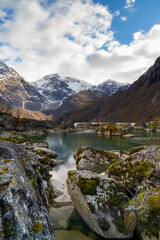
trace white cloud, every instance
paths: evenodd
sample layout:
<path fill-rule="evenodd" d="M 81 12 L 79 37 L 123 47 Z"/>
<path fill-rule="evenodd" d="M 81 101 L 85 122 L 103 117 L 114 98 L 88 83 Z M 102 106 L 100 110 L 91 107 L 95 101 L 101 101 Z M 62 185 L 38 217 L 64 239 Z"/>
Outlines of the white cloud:
<path fill-rule="evenodd" d="M 120 15 L 120 11 L 118 10 L 114 12 L 114 16 L 116 17 Z"/>
<path fill-rule="evenodd" d="M 159 45 L 160 39 L 160 25 L 155 25 L 146 33 L 141 30 L 133 34 L 133 41 L 128 45 L 122 45 L 114 38 L 114 34 L 111 30 L 112 19 L 117 15 L 111 14 L 108 8 L 99 4 L 95 4 L 90 0 L 58 0 L 49 6 L 44 4 L 44 0 L 42 6 L 42 0 L 9 0 L 0 0 L 0 19 L 4 21 L 0 26 L 0 40 L 3 44 L 0 48 L 0 59 L 8 59 L 7 63 L 23 76 L 27 81 L 33 81 L 38 79 L 49 73 L 57 73 L 64 76 L 73 76 L 97 84 L 109 78 L 124 82 L 132 82 L 138 78 L 154 61 L 160 54 L 160 49 Z M 17 57 L 24 61 L 16 61 Z M 10 12 L 6 11 L 10 5 Z"/>
<path fill-rule="evenodd" d="M 126 3 L 125 8 L 133 8 L 135 4 L 135 1 L 137 0 L 126 0 Z"/>
<path fill-rule="evenodd" d="M 157 57 L 160 56 L 160 49 L 159 45 L 160 39 L 160 25 L 154 25 L 150 30 L 150 31 L 146 33 L 141 31 L 138 32 L 133 35 L 134 38 L 130 45 L 121 45 L 117 43 L 109 49 L 110 51 L 109 53 L 103 50 L 97 52 L 91 56 L 90 67 L 94 69 L 96 66 L 96 70 L 101 72 L 105 69 L 106 74 L 109 78 L 118 80 L 122 82 L 132 82 L 137 79 L 142 74 L 152 65 Z"/>
<path fill-rule="evenodd" d="M 126 16 L 122 16 L 119 18 L 123 21 L 127 21 L 127 17 Z"/>

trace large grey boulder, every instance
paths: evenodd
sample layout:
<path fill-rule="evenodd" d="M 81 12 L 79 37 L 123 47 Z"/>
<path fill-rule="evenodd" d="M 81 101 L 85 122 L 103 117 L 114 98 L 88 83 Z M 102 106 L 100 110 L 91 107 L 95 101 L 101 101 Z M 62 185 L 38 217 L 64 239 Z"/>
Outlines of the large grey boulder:
<path fill-rule="evenodd" d="M 78 171 L 70 171 L 68 174 L 67 184 L 69 193 L 75 207 L 88 226 L 94 231 L 105 238 L 123 238 L 131 236 L 134 230 L 137 231 L 143 240 L 147 240 L 151 239 L 156 240 L 160 239 L 160 174 L 160 146 L 153 145 L 151 146 L 144 146 L 122 151 L 116 151 L 114 155 L 111 151 L 111 157 L 106 160 L 106 152 L 85 147 L 80 148 L 75 155 Z M 95 172 L 100 170 L 101 168 L 104 174 L 97 175 Z M 99 220 L 102 220 L 102 228 L 99 222 Z M 91 171 L 81 170 L 78 169 L 88 169 Z M 107 230 L 103 231 L 104 225 Z M 119 200 L 118 196 L 122 197 Z"/>
<path fill-rule="evenodd" d="M 17 145 L 11 143 L 0 141 L 0 208 L 0 236 L 2 236 L 2 239 L 9 240 L 43 240 L 54 240 L 53 230 L 49 221 L 48 214 L 48 204 L 44 190 L 41 176 L 39 170 L 39 163 L 34 154 L 32 155 L 28 154 L 28 153 L 23 146 Z M 32 162 L 34 164 L 32 167 Z"/>
<path fill-rule="evenodd" d="M 91 230 L 101 236 L 105 238 L 119 238 L 123 239 L 132 237 L 133 233 L 136 223 L 136 218 L 134 213 L 125 211 L 126 206 L 128 199 L 126 195 L 122 185 L 117 182 L 113 179 L 105 178 L 98 174 L 88 171 L 82 170 L 84 171 L 69 171 L 68 174 L 67 183 L 68 191 L 71 197 L 74 206 L 77 210 L 79 214 Z"/>
<path fill-rule="evenodd" d="M 88 170 L 98 172 L 104 172 L 110 165 L 112 163 L 119 160 L 119 159 L 116 154 L 113 153 L 108 151 L 104 151 L 97 149 L 89 147 L 80 147 L 76 153 L 74 154 L 74 158 L 76 162 L 77 171 L 78 170 Z"/>

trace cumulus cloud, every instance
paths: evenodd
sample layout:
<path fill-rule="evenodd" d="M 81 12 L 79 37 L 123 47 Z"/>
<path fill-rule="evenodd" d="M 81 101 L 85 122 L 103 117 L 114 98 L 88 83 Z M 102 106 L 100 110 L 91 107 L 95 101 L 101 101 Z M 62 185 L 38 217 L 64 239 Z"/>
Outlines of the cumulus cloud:
<path fill-rule="evenodd" d="M 127 17 L 126 16 L 122 16 L 119 18 L 123 21 L 127 21 Z"/>
<path fill-rule="evenodd" d="M 116 17 L 120 15 L 120 11 L 118 10 L 114 12 L 114 16 Z"/>
<path fill-rule="evenodd" d="M 128 45 L 121 45 L 114 37 L 114 33 L 111 28 L 113 18 L 119 15 L 119 12 L 111 14 L 107 6 L 93 3 L 91 0 L 58 0 L 53 2 L 48 5 L 48 0 L 1 0 L 0 3 L 0 34 L 0 58 L 5 61 L 24 77 L 27 81 L 34 81 L 50 73 L 57 73 L 64 76 L 71 76 L 86 80 L 94 84 L 97 84 L 109 78 L 123 82 L 132 82 L 138 78 L 154 61 L 160 54 L 159 46 L 160 38 L 160 25 L 155 25 L 146 33 L 141 30 L 133 34 L 133 41 Z M 127 1 L 127 3 L 133 4 L 134 1 Z"/>

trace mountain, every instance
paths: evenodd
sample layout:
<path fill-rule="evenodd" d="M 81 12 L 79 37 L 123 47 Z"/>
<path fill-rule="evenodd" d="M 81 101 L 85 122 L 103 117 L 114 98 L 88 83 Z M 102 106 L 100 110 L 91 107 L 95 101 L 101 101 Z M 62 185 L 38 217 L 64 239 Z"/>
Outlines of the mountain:
<path fill-rule="evenodd" d="M 103 104 L 104 100 L 109 98 L 104 93 L 96 91 L 97 90 L 84 90 L 82 91 L 77 93 L 69 97 L 68 98 L 61 106 L 61 107 L 54 111 L 53 116 L 55 119 L 59 119 L 62 122 L 68 122 L 66 123 L 72 122 L 91 121 L 95 121 L 98 115 L 100 109 Z"/>
<path fill-rule="evenodd" d="M 118 89 L 122 87 L 125 88 L 129 88 L 130 84 L 118 83 L 120 82 L 115 81 L 108 79 L 110 80 L 107 80 L 97 86 L 92 86 L 91 89 L 94 90 L 100 91 L 104 93 L 109 96 L 113 95 L 114 93 L 118 91 Z"/>
<path fill-rule="evenodd" d="M 135 122 L 140 121 L 140 122 L 144 121 L 145 122 L 156 119 L 156 118 L 160 118 L 160 61 L 160 56 L 155 62 L 155 64 L 151 67 L 135 82 L 127 89 L 120 89 L 113 95 L 108 99 L 105 102 L 101 109 L 98 117 L 98 121 L 105 121 L 128 122 Z"/>
<path fill-rule="evenodd" d="M 28 109 L 34 111 L 38 111 L 40 110 L 42 106 L 46 101 L 45 97 L 39 93 L 35 87 L 30 84 L 13 69 L 8 66 L 4 63 L 0 61 L 0 96 L 4 99 L 8 101 L 8 103 L 16 105 L 22 108 Z"/>
<path fill-rule="evenodd" d="M 85 89 L 87 89 L 91 87 L 91 84 L 88 83 L 82 80 L 79 80 L 75 78 L 71 77 L 67 77 L 63 78 L 61 77 L 57 74 L 50 74 L 45 76 L 41 79 L 36 81 L 37 82 L 32 83 L 36 88 L 46 99 L 52 103 L 52 109 L 58 108 L 62 103 L 62 101 L 72 95 Z"/>

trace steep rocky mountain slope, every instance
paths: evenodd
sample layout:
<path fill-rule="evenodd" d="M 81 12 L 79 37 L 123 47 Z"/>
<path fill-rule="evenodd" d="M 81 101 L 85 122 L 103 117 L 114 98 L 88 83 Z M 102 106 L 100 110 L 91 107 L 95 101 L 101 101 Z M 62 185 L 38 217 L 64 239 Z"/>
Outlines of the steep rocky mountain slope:
<path fill-rule="evenodd" d="M 0 63 L 0 96 L 2 97 L 10 103 L 18 106 L 24 108 L 34 111 L 39 111 L 42 107 L 43 103 L 47 102 L 46 101 L 45 97 L 38 92 L 35 87 L 30 84 L 26 81 L 13 69 L 9 67 L 5 64 L 1 62 Z"/>
<path fill-rule="evenodd" d="M 98 121 L 119 121 L 124 122 L 149 121 L 160 117 L 160 60 L 160 56 L 153 66 L 149 68 L 147 72 L 145 73 L 135 82 L 126 90 L 120 89 L 115 94 L 105 101 L 105 103 L 101 109 L 100 113 L 98 117 Z"/>
<path fill-rule="evenodd" d="M 115 81 L 108 79 L 110 80 L 107 80 L 100 84 L 96 86 L 92 86 L 91 89 L 91 90 L 95 90 L 100 91 L 104 93 L 109 96 L 113 95 L 114 93 L 118 91 L 118 89 L 123 87 L 124 88 L 126 89 L 129 88 L 130 84 L 118 83 L 120 82 Z"/>
<path fill-rule="evenodd" d="M 63 78 L 61 77 L 57 74 L 50 74 L 45 76 L 41 79 L 36 81 L 37 82 L 32 83 L 41 94 L 45 96 L 46 99 L 52 103 L 52 106 L 49 108 L 53 109 L 57 108 L 61 105 L 63 100 L 76 93 L 86 89 L 90 88 L 91 85 L 88 83 L 84 81 L 76 79 L 77 78 L 67 77 Z"/>
<path fill-rule="evenodd" d="M 101 92 L 89 90 L 85 90 L 71 96 L 63 103 L 61 107 L 54 111 L 53 115 L 55 119 L 59 119 L 62 121 L 67 122 L 71 122 L 92 121 L 96 120 L 97 117 L 100 109 L 105 99 L 108 99 L 108 96 Z"/>

